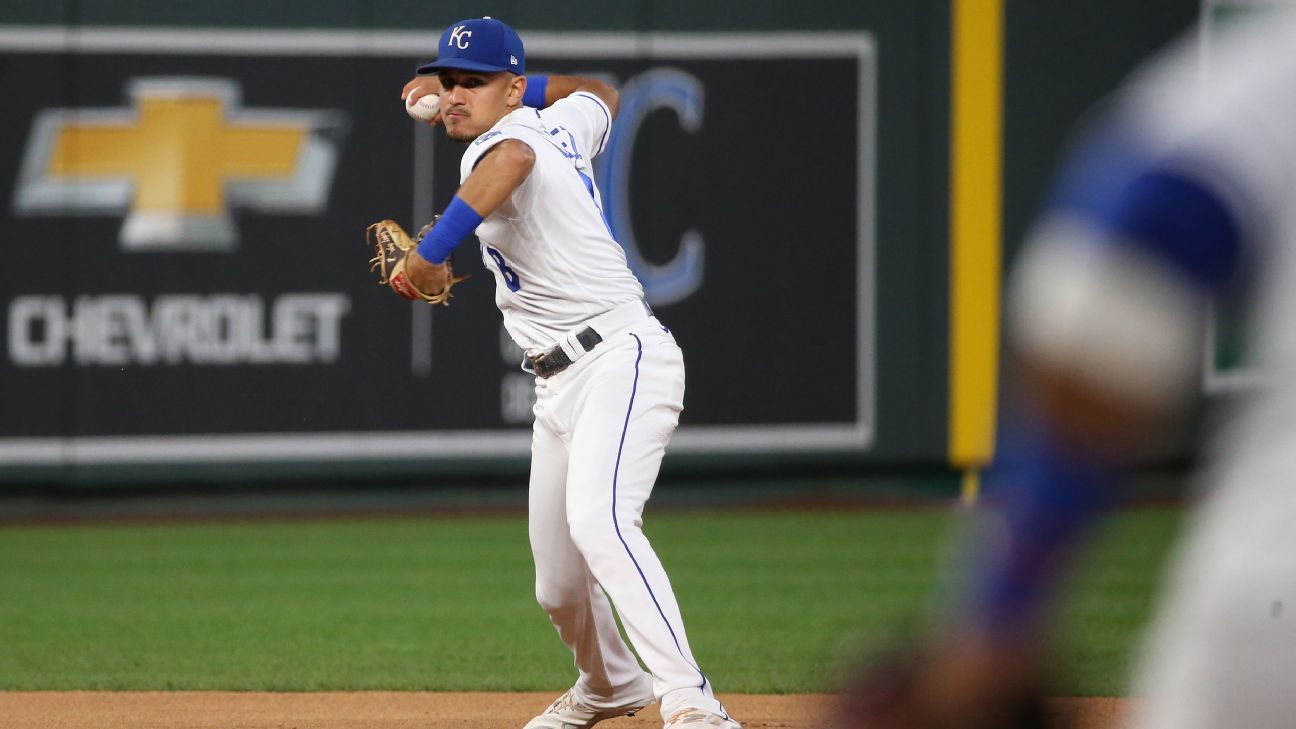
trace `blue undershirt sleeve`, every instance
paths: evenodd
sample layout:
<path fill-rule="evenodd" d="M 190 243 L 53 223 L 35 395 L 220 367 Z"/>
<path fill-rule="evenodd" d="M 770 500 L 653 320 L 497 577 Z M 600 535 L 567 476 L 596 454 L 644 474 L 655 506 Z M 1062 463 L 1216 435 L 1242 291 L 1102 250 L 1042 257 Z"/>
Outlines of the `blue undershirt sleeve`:
<path fill-rule="evenodd" d="M 523 105 L 531 108 L 542 109 L 547 108 L 546 95 L 548 79 L 548 75 L 537 74 L 526 76 L 527 87 L 524 93 L 523 101 Z"/>
<path fill-rule="evenodd" d="M 1107 244 L 1130 246 L 1151 255 L 1185 278 L 1210 291 L 1222 288 L 1240 267 L 1244 252 L 1244 234 L 1239 212 L 1216 191 L 1217 181 L 1212 185 L 1192 170 L 1201 166 L 1187 159 L 1156 157 L 1118 129 L 1106 128 L 1091 134 L 1062 169 L 1049 206 L 1051 211 L 1077 216 L 1095 226 L 1102 233 Z M 1232 184 L 1229 189 L 1240 195 L 1240 187 Z"/>

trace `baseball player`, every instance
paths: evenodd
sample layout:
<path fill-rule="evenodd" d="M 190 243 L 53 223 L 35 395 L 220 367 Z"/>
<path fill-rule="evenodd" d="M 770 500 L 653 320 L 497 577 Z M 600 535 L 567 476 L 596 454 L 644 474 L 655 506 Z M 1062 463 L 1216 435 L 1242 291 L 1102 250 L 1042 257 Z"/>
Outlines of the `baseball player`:
<path fill-rule="evenodd" d="M 573 655 L 580 676 L 573 687 L 526 725 L 527 729 L 575 729 L 636 712 L 657 700 L 668 729 L 739 728 L 717 699 L 691 651 L 678 605 L 665 571 L 641 529 L 643 510 L 684 403 L 683 356 L 670 331 L 655 318 L 604 218 L 590 162 L 606 147 L 618 106 L 618 92 L 601 81 L 573 76 L 526 75 L 523 42 L 508 25 L 491 17 L 454 22 L 439 38 L 438 59 L 421 67 L 401 94 L 409 106 L 427 94 L 439 94 L 439 114 L 429 122 L 444 124 L 448 137 L 468 145 L 461 162 L 462 185 L 439 219 L 404 260 L 404 276 L 393 278 L 392 289 L 410 298 L 443 292 L 455 281 L 446 262 L 451 252 L 475 232 L 484 264 L 495 275 L 497 303 L 508 332 L 526 354 L 523 368 L 537 376 L 529 497 L 529 534 L 536 570 L 536 595 Z M 644 671 L 618 632 L 613 605 L 648 672 Z"/>
<path fill-rule="evenodd" d="M 1000 539 L 986 542 L 976 589 L 935 647 L 901 680 L 863 697 L 850 724 L 875 727 L 1027 726 L 1041 715 L 1013 705 L 1032 685 L 1043 604 L 1079 538 L 1113 498 L 1121 466 L 1190 404 L 1197 388 L 1207 301 L 1249 269 L 1255 271 L 1253 324 L 1268 385 L 1231 418 L 1199 480 L 1206 496 L 1181 547 L 1137 676 L 1134 729 L 1200 729 L 1286 727 L 1296 722 L 1296 551 L 1292 547 L 1296 515 L 1296 328 L 1296 133 L 1296 17 L 1269 15 L 1229 29 L 1203 69 L 1196 37 L 1140 71 L 1074 151 L 1016 269 L 1009 296 L 1009 333 L 1016 363 L 1016 415 L 1003 431 L 1000 460 L 991 475 L 1003 528 Z"/>

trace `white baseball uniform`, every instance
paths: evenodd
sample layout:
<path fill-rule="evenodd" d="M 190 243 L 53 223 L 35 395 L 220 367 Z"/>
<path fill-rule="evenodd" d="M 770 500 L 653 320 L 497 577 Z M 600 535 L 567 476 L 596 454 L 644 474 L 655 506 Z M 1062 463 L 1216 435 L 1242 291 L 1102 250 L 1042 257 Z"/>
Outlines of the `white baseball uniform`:
<path fill-rule="evenodd" d="M 1296 554 L 1296 495 L 1292 482 L 1296 464 L 1296 272 L 1296 20 L 1268 17 L 1263 24 L 1235 27 L 1202 66 L 1196 38 L 1140 72 L 1119 100 L 1114 125 L 1130 149 L 1157 167 L 1194 180 L 1228 211 L 1241 230 L 1245 254 L 1262 261 L 1254 326 L 1260 366 L 1269 381 L 1262 394 L 1251 398 L 1216 445 L 1212 465 L 1199 479 L 1208 494 L 1175 558 L 1175 565 L 1138 674 L 1135 694 L 1146 700 L 1137 704 L 1131 726 L 1143 729 L 1273 728 L 1291 726 L 1296 718 Z M 1080 299 L 1066 317 L 1091 321 L 1105 334 L 1140 318 L 1139 307 L 1157 314 L 1146 334 L 1180 326 L 1174 303 L 1154 303 L 1148 292 L 1161 286 L 1172 265 L 1124 267 L 1119 277 L 1097 276 L 1103 255 L 1120 247 L 1094 248 L 1085 265 L 1061 266 L 1056 260 L 1037 269 L 1060 289 L 1079 291 L 1072 283 L 1094 282 L 1104 286 L 1094 298 L 1117 302 L 1102 315 Z M 1145 347 L 1125 343 L 1118 357 L 1103 355 L 1103 381 L 1138 385 L 1133 373 L 1141 362 L 1158 362 Z M 1038 330 L 1031 342 L 1047 349 L 1056 333 L 1080 331 L 1078 325 Z M 1160 220 L 1179 220 L 1192 211 L 1166 207 Z M 1166 356 L 1200 358 L 1200 349 Z"/>
<path fill-rule="evenodd" d="M 1290 18 L 1261 26 L 1239 27 L 1211 52 L 1202 90 L 1196 94 L 1163 96 L 1154 90 L 1183 82 L 1202 85 L 1200 57 L 1191 46 L 1149 77 L 1138 113 L 1151 128 L 1170 130 L 1171 144 L 1193 150 L 1211 180 L 1255 243 L 1254 255 L 1264 262 L 1253 321 L 1259 366 L 1271 384 L 1253 398 L 1218 443 L 1214 465 L 1199 478 L 1208 495 L 1175 559 L 1176 563 L 1135 689 L 1151 698 L 1136 714 L 1135 726 L 1145 729 L 1291 726 L 1296 709 L 1296 550 L 1292 549 L 1296 519 L 1296 495 L 1291 482 L 1296 469 L 1296 301 L 1296 135 L 1296 20 Z"/>
<path fill-rule="evenodd" d="M 724 714 L 690 649 L 677 603 L 665 571 L 641 529 L 643 508 L 651 493 L 665 449 L 683 407 L 684 373 L 681 349 L 643 302 L 643 291 L 606 225 L 590 162 L 606 145 L 612 118 L 606 105 L 593 94 L 577 92 L 543 110 L 524 107 L 511 112 L 469 145 L 460 168 L 464 181 L 487 150 L 504 139 L 518 139 L 535 151 L 534 169 L 505 203 L 477 228 L 484 263 L 496 278 L 496 297 L 507 331 L 530 357 L 559 345 L 574 364 L 548 378 L 538 378 L 529 493 L 529 533 L 536 569 L 536 595 L 574 656 L 580 674 L 576 689 L 593 702 L 614 703 L 645 692 L 647 677 L 619 633 L 612 611 L 613 604 L 648 671 L 664 718 L 689 706 Z M 603 340 L 587 351 L 576 335 L 591 326 Z"/>

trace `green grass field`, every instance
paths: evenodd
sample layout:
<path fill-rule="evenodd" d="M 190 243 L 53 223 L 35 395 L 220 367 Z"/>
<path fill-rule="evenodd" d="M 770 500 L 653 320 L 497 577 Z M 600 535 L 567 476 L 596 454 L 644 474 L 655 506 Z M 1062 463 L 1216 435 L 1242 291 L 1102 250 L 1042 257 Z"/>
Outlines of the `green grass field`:
<path fill-rule="evenodd" d="M 532 597 L 532 574 L 523 516 L 499 516 L 240 524 L 122 525 L 0 529 L 0 690 L 145 689 L 323 690 L 328 689 L 469 690 L 560 690 L 575 677 L 568 654 Z M 699 512 L 650 514 L 646 528 L 676 585 L 695 652 L 721 692 L 796 692 L 832 690 L 843 658 L 856 650 L 891 644 L 920 622 L 943 578 L 953 517 L 946 512 L 739 513 Z M 1173 511 L 1136 511 L 1119 516 L 1100 537 L 1068 603 L 1062 630 L 1062 694 L 1122 695 L 1129 651 L 1150 606 L 1156 575 L 1178 518 Z"/>

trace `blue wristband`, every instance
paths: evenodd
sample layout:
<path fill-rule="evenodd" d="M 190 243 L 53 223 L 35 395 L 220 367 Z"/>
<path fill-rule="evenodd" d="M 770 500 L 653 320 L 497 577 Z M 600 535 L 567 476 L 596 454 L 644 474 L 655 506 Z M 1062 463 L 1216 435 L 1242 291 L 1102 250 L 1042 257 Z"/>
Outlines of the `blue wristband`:
<path fill-rule="evenodd" d="M 484 219 L 459 197 L 455 196 L 435 224 L 418 244 L 417 251 L 421 257 L 433 264 L 443 263 L 468 235 L 472 234 Z"/>
<path fill-rule="evenodd" d="M 547 75 L 539 74 L 534 75 L 526 75 L 527 87 L 524 93 L 523 102 L 524 106 L 540 109 L 546 108 L 546 94 L 548 79 Z"/>
<path fill-rule="evenodd" d="M 1027 635 L 1036 627 L 1050 591 L 1080 541 L 1120 492 L 1115 486 L 1119 474 L 1096 458 L 1070 450 L 1057 438 L 1046 433 L 1040 423 L 1017 422 L 1000 436 L 1000 453 L 987 477 L 986 497 L 996 508 L 1006 532 L 1004 543 L 982 555 L 978 585 L 974 586 L 974 604 L 967 615 L 980 629 L 1001 637 Z"/>

